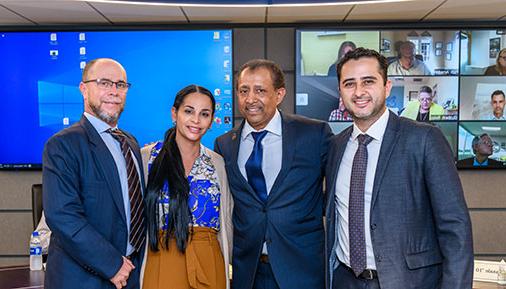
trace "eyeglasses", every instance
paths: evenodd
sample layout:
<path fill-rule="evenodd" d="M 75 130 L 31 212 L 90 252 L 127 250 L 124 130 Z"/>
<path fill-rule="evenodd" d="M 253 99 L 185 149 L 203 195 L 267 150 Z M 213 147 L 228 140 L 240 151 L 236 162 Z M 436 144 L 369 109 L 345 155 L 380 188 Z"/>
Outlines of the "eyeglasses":
<path fill-rule="evenodd" d="M 119 81 L 115 82 L 111 80 L 107 79 L 102 79 L 98 78 L 100 79 L 94 79 L 83 81 L 83 83 L 88 83 L 92 82 L 96 83 L 99 88 L 107 90 L 111 89 L 115 84 L 117 90 L 122 91 L 126 91 L 131 85 L 132 84 L 123 81 Z"/>

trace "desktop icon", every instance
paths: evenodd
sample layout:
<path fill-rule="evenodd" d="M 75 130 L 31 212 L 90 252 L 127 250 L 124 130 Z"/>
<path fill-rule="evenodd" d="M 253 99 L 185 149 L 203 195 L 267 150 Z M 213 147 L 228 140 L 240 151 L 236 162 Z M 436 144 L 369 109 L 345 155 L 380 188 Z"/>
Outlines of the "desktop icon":
<path fill-rule="evenodd" d="M 220 32 L 219 31 L 215 31 L 213 34 L 213 39 L 215 40 L 219 40 L 220 38 Z"/>
<path fill-rule="evenodd" d="M 86 62 L 85 61 L 81 61 L 80 64 L 80 69 L 84 69 L 86 65 Z"/>
<path fill-rule="evenodd" d="M 57 41 L 57 34 L 55 33 L 50 33 L 50 41 Z"/>
<path fill-rule="evenodd" d="M 80 47 L 80 50 L 79 48 L 80 55 L 86 55 L 86 48 L 84 47 Z"/>
<path fill-rule="evenodd" d="M 86 40 L 86 36 L 85 33 L 79 33 L 79 41 L 85 41 Z"/>

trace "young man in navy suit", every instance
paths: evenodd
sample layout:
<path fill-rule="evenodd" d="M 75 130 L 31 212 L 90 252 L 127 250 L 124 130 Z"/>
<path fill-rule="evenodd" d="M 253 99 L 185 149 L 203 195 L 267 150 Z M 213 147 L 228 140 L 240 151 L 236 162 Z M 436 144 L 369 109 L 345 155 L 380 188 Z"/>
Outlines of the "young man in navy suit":
<path fill-rule="evenodd" d="M 332 134 L 329 126 L 325 123 L 281 112 L 277 108 L 284 98 L 286 91 L 283 73 L 277 64 L 267 60 L 258 59 L 249 61 L 241 67 L 236 78 L 236 92 L 239 108 L 246 120 L 240 125 L 216 140 L 215 150 L 224 157 L 231 191 L 234 199 L 233 223 L 234 227 L 233 264 L 233 288 L 248 289 L 289 289 L 324 288 L 324 261 L 323 200 L 322 183 L 327 153 L 328 142 Z"/>
<path fill-rule="evenodd" d="M 83 96 L 85 112 L 79 122 L 53 136 L 46 144 L 43 155 L 43 201 L 46 220 L 52 232 L 48 256 L 45 284 L 45 289 L 92 288 L 139 288 L 139 273 L 144 252 L 145 236 L 144 211 L 142 197 L 144 184 L 140 152 L 136 140 L 125 132 L 117 130 L 117 122 L 123 109 L 129 84 L 124 68 L 117 62 L 111 59 L 95 59 L 86 65 L 79 88 Z"/>
<path fill-rule="evenodd" d="M 386 108 L 385 101 L 390 92 L 392 84 L 387 77 L 387 60 L 374 50 L 359 48 L 347 54 L 337 66 L 340 94 L 346 107 L 353 117 L 354 124 L 331 140 L 326 173 L 327 200 L 326 205 L 327 227 L 326 240 L 327 289 L 352 289 L 359 288 L 378 289 L 454 289 L 470 289 L 472 285 L 473 267 L 473 250 L 470 220 L 458 174 L 455 167 L 452 151 L 444 136 L 437 127 L 398 117 Z"/>

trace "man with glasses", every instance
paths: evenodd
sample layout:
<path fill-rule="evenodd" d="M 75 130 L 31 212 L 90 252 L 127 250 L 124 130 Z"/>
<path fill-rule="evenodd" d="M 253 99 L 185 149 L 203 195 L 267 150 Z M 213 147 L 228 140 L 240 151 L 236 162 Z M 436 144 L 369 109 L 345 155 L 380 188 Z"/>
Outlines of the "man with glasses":
<path fill-rule="evenodd" d="M 457 163 L 458 166 L 463 168 L 466 167 L 502 167 L 503 163 L 499 161 L 489 158 L 493 153 L 493 149 L 494 143 L 490 136 L 486 133 L 484 133 L 479 136 L 476 136 L 473 138 L 472 145 L 473 152 L 476 156 L 460 160 Z"/>
<path fill-rule="evenodd" d="M 436 120 L 440 120 L 445 113 L 444 108 L 440 105 L 434 102 L 433 101 L 434 97 L 433 90 L 428 86 L 421 86 L 418 93 L 418 99 L 408 102 L 408 103 L 400 115 L 414 120 L 425 122 Z"/>
<path fill-rule="evenodd" d="M 43 186 L 44 196 L 43 203 L 47 222 L 52 232 L 45 278 L 45 288 L 51 289 L 82 288 L 139 288 L 139 273 L 144 252 L 145 233 L 144 210 L 142 199 L 144 184 L 139 148 L 135 139 L 127 133 L 117 128 L 117 122 L 123 110 L 129 85 L 125 70 L 116 60 L 101 58 L 89 62 L 84 69 L 82 79 L 79 87 L 84 99 L 84 114 L 79 122 L 53 136 L 46 144 L 43 155 Z"/>

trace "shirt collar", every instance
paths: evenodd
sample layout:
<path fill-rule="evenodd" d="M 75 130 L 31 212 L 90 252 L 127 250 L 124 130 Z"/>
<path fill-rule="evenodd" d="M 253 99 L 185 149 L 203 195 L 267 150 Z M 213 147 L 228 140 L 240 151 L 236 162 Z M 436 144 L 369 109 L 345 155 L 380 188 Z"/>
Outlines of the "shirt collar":
<path fill-rule="evenodd" d="M 210 158 L 210 156 L 207 151 L 204 145 L 201 142 L 200 147 L 200 153 L 199 157 L 205 156 L 206 157 Z"/>
<path fill-rule="evenodd" d="M 353 126 L 352 139 L 354 140 L 361 134 L 366 134 L 370 136 L 375 140 L 377 140 L 381 142 L 385 132 L 388 123 L 389 115 L 390 113 L 388 107 L 385 111 L 377 121 L 371 125 L 371 126 L 366 132 L 362 132 L 354 122 Z"/>
<path fill-rule="evenodd" d="M 479 163 L 477 159 L 476 160 L 476 156 L 474 159 L 473 166 L 488 166 L 488 157 L 483 163 Z"/>
<path fill-rule="evenodd" d="M 89 120 L 92 125 L 97 131 L 97 132 L 101 133 L 105 132 L 109 129 L 117 129 L 117 126 L 113 127 L 112 127 L 108 124 L 100 119 L 87 112 L 84 112 L 85 117 Z"/>
<path fill-rule="evenodd" d="M 276 108 L 276 111 L 273 117 L 269 122 L 265 128 L 258 131 L 262 131 L 265 130 L 269 132 L 278 136 L 281 136 L 282 132 L 282 119 L 280 114 L 278 110 Z M 251 133 L 252 132 L 257 132 L 248 122 L 246 119 L 243 129 L 242 128 L 241 140 L 245 140 Z"/>

